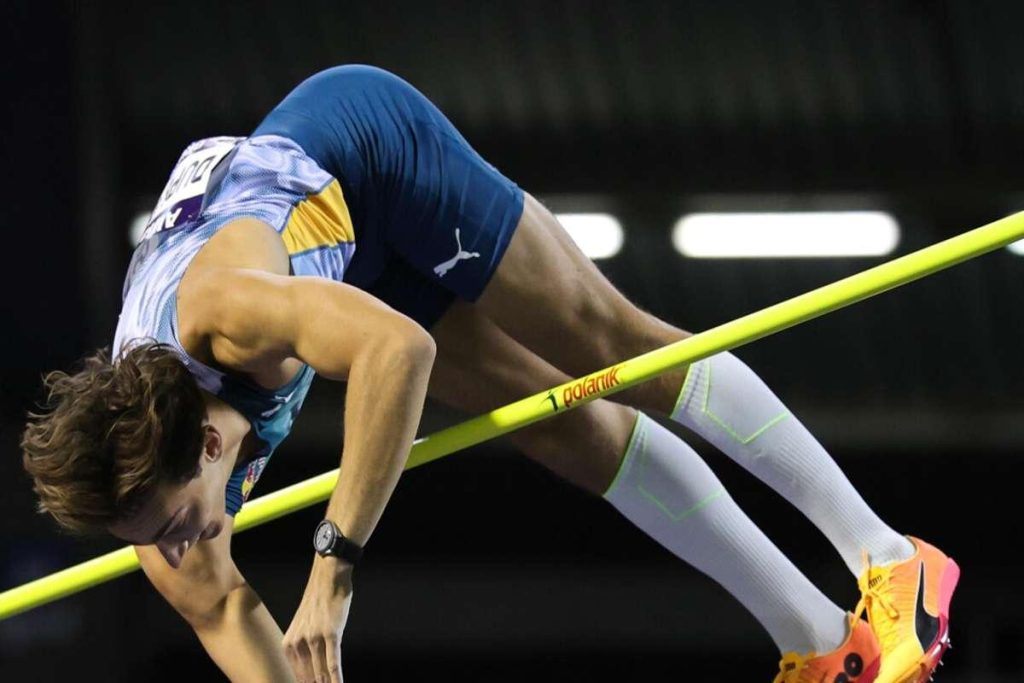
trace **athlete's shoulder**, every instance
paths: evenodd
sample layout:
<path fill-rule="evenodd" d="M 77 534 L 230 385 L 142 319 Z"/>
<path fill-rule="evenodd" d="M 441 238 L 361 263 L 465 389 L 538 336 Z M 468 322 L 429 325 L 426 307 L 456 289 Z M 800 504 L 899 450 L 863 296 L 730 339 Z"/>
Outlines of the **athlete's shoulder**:
<path fill-rule="evenodd" d="M 282 275 L 289 275 L 289 255 L 280 234 L 268 223 L 258 218 L 249 216 L 241 216 L 225 223 L 210 237 L 195 256 L 186 274 L 186 278 L 194 271 L 201 271 L 209 269 L 236 268 L 261 270 Z"/>
<path fill-rule="evenodd" d="M 289 275 L 289 256 L 280 235 L 267 223 L 253 217 L 242 217 L 231 221 L 219 229 L 202 247 L 192 259 L 179 284 L 177 297 L 179 329 L 183 337 L 203 336 L 216 327 L 218 316 L 223 316 L 223 303 L 229 298 L 230 288 L 239 287 L 239 279 L 233 275 L 239 271 L 258 271 L 283 276 Z"/>
<path fill-rule="evenodd" d="M 241 217 L 227 223 L 212 235 L 192 259 L 179 284 L 179 316 L 182 308 L 202 310 L 224 298 L 224 288 L 234 272 L 239 270 L 264 272 L 284 276 L 289 275 L 290 265 L 288 252 L 280 235 L 270 224 L 253 217 Z"/>

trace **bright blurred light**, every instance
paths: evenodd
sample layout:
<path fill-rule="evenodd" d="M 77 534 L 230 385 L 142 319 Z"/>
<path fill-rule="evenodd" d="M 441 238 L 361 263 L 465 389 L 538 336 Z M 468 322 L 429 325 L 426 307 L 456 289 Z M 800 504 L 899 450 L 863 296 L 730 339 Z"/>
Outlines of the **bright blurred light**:
<path fill-rule="evenodd" d="M 143 233 L 149 221 L 150 216 L 150 212 L 139 212 L 131 221 L 129 229 L 129 237 L 132 247 L 137 246 L 141 239 Z"/>
<path fill-rule="evenodd" d="M 624 241 L 624 233 L 620 222 L 613 215 L 601 213 L 569 213 L 565 214 L 557 214 L 557 218 L 583 252 L 590 258 L 595 259 L 608 258 L 615 255 L 620 251 Z M 129 230 L 129 236 L 132 246 L 137 246 L 151 216 L 148 212 L 140 212 L 132 219 Z"/>
<path fill-rule="evenodd" d="M 855 212 L 735 213 L 699 213 L 687 215 L 677 221 L 672 236 L 674 246 L 682 255 L 704 258 L 813 257 L 834 256 L 881 256 L 893 252 L 899 241 L 900 233 L 898 225 L 891 215 L 883 212 L 859 211 Z"/>
<path fill-rule="evenodd" d="M 556 217 L 585 255 L 592 259 L 599 259 L 612 257 L 621 250 L 624 240 L 624 231 L 618 219 L 610 214 L 602 213 L 558 213 Z"/>
<path fill-rule="evenodd" d="M 1020 240 L 1015 242 L 1014 242 L 1007 246 L 1010 251 L 1015 254 L 1024 256 L 1024 240 Z"/>

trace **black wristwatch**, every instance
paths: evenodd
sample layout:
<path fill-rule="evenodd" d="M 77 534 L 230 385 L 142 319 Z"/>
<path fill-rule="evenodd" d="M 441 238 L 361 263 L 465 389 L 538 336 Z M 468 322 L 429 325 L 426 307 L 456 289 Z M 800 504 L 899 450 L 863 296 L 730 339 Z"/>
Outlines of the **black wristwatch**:
<path fill-rule="evenodd" d="M 344 560 L 354 565 L 359 561 L 363 554 L 363 549 L 360 545 L 345 537 L 334 523 L 329 520 L 324 520 L 318 524 L 313 538 L 315 551 L 322 557 L 333 556 Z"/>

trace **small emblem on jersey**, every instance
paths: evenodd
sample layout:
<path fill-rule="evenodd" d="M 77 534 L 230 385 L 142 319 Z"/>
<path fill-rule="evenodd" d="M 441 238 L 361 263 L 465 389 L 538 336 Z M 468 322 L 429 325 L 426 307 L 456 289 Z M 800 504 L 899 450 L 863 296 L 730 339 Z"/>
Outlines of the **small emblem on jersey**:
<path fill-rule="evenodd" d="M 262 473 L 268 461 L 269 457 L 260 457 L 249 464 L 246 476 L 242 484 L 241 491 L 243 501 L 247 500 L 251 492 Z"/>
<path fill-rule="evenodd" d="M 270 419 L 274 417 L 286 403 L 282 402 L 277 404 L 268 410 L 260 412 L 260 416 L 265 419 Z"/>
<path fill-rule="evenodd" d="M 283 397 L 274 397 L 273 400 L 278 403 L 271 408 L 260 413 L 261 417 L 267 419 L 273 418 L 280 410 L 284 406 L 290 401 L 295 393 L 296 389 L 294 389 Z"/>
<path fill-rule="evenodd" d="M 438 277 L 443 277 L 461 261 L 480 257 L 480 253 L 464 251 L 462 248 L 460 236 L 460 228 L 455 228 L 455 237 L 457 245 L 457 253 L 450 259 L 435 266 L 433 270 Z"/>

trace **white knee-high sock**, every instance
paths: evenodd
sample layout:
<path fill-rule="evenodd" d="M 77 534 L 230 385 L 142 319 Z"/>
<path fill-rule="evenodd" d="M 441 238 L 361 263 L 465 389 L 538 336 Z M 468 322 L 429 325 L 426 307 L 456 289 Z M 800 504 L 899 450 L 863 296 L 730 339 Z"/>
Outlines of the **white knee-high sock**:
<path fill-rule="evenodd" d="M 913 544 L 888 526 L 875 514 L 822 446 L 751 369 L 731 353 L 722 353 L 692 365 L 672 415 L 675 421 L 693 430 L 774 489 L 794 505 L 816 525 L 836 548 L 855 576 L 863 572 L 863 552 L 867 550 L 872 564 L 879 565 L 909 558 L 914 554 Z"/>
<path fill-rule="evenodd" d="M 641 413 L 638 417 L 623 463 L 604 498 L 637 526 L 676 555 L 722 585 L 746 607 L 767 630 L 781 651 L 829 653 L 846 639 L 848 615 L 822 594 L 782 553 L 737 506 L 712 471 L 693 449 L 671 432 Z"/>

